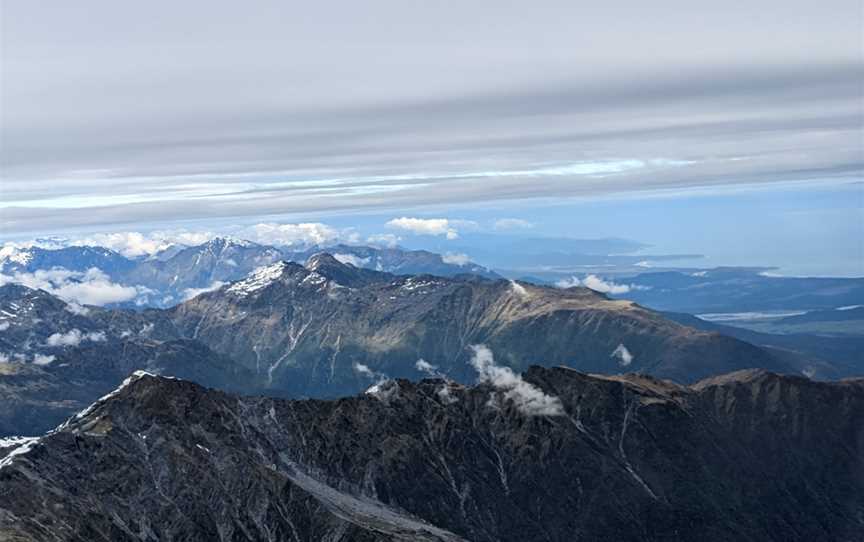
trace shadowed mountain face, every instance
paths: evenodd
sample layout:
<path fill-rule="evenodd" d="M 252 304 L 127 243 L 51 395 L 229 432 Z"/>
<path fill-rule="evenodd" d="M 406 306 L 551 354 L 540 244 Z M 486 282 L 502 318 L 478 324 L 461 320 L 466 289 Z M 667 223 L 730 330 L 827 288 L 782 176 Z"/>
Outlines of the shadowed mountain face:
<path fill-rule="evenodd" d="M 864 380 L 823 383 L 747 370 L 686 387 L 641 376 L 598 377 L 560 368 L 531 367 L 518 387 L 493 388 L 489 383 L 469 389 L 443 380 L 389 381 L 372 394 L 333 401 L 239 398 L 182 381 L 136 373 L 124 386 L 44 438 L 6 443 L 0 451 L 0 538 L 7 540 L 265 540 L 474 540 L 769 541 L 856 540 L 864 528 Z M 526 390 L 555 399 L 560 407 L 547 415 L 529 415 L 518 399 Z"/>
<path fill-rule="evenodd" d="M 344 265 L 328 254 L 314 255 L 304 267 L 293 263 L 278 263 L 226 288 L 199 296 L 164 313 L 175 328 L 161 327 L 161 333 L 195 339 L 232 358 L 259 376 L 267 388 L 296 395 L 329 396 L 356 392 L 373 383 L 377 375 L 416 378 L 424 374 L 414 366 L 420 358 L 438 367 L 440 372 L 462 382 L 476 377 L 468 362 L 470 345 L 483 343 L 493 349 L 505 365 L 521 370 L 536 362 L 567 365 L 585 371 L 604 373 L 639 371 L 686 382 L 734 370 L 755 367 L 794 372 L 798 369 L 758 348 L 738 340 L 685 327 L 627 301 L 613 300 L 586 288 L 559 289 L 509 281 L 466 277 L 396 276 Z"/>

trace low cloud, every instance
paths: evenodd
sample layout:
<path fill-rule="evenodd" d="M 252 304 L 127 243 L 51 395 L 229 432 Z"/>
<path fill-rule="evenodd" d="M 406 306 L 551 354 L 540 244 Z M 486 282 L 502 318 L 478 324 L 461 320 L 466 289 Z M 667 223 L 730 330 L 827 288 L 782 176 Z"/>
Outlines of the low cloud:
<path fill-rule="evenodd" d="M 174 230 L 145 233 L 133 231 L 95 234 L 68 242 L 70 246 L 100 246 L 108 248 L 128 257 L 133 258 L 152 255 L 161 251 L 175 244 L 192 246 L 204 243 L 215 237 L 213 232 L 190 232 L 183 230 Z"/>
<path fill-rule="evenodd" d="M 200 294 L 216 290 L 220 288 L 227 283 L 220 281 L 215 281 L 208 286 L 200 288 L 188 288 L 184 289 L 182 294 L 184 302 L 198 296 Z M 163 304 L 167 304 L 173 300 L 173 297 L 169 296 L 163 299 Z"/>
<path fill-rule="evenodd" d="M 90 310 L 88 308 L 81 305 L 73 301 L 68 303 L 65 308 L 69 312 L 73 314 L 81 316 L 85 316 L 89 314 Z"/>
<path fill-rule="evenodd" d="M 36 354 L 32 361 L 33 364 L 41 366 L 48 365 L 55 360 L 55 355 L 48 355 Z"/>
<path fill-rule="evenodd" d="M 445 378 L 443 374 L 439 370 L 438 366 L 432 364 L 428 362 L 421 358 L 415 364 L 415 368 L 420 372 L 432 377 Z"/>
<path fill-rule="evenodd" d="M 241 236 L 250 240 L 263 244 L 281 246 L 297 246 L 301 247 L 333 245 L 343 242 L 350 243 L 355 243 L 359 241 L 359 236 L 351 229 L 345 229 L 341 230 L 322 223 L 259 223 L 244 230 Z"/>
<path fill-rule="evenodd" d="M 448 252 L 441 256 L 443 262 L 449 264 L 460 266 L 464 266 L 468 264 L 470 260 L 468 255 L 463 253 L 450 253 Z"/>
<path fill-rule="evenodd" d="M 526 288 L 514 280 L 510 280 L 511 291 L 520 297 L 526 298 L 531 296 L 530 295 Z"/>
<path fill-rule="evenodd" d="M 534 228 L 534 224 L 526 220 L 515 218 L 503 218 L 495 221 L 492 227 L 496 230 L 501 231 L 517 230 Z"/>
<path fill-rule="evenodd" d="M 623 343 L 617 346 L 610 356 L 619 360 L 618 362 L 620 366 L 625 367 L 630 365 L 633 361 L 634 357 Z"/>
<path fill-rule="evenodd" d="M 46 345 L 53 347 L 76 346 L 85 341 L 102 342 L 106 340 L 105 332 L 97 332 L 83 333 L 77 329 L 73 329 L 65 333 L 55 333 L 49 336 L 46 341 Z"/>
<path fill-rule="evenodd" d="M 459 236 L 455 223 L 445 218 L 426 219 L 416 218 L 403 217 L 393 219 L 387 222 L 387 226 L 393 228 L 407 231 L 416 235 L 443 236 L 450 240 L 457 239 Z"/>
<path fill-rule="evenodd" d="M 5 331 L 9 329 L 10 325 L 10 323 L 8 322 L 0 322 L 0 331 Z"/>
<path fill-rule="evenodd" d="M 337 253 L 333 255 L 335 259 L 342 263 L 351 265 L 358 268 L 362 268 L 368 265 L 370 261 L 370 258 L 362 258 L 357 256 L 353 254 L 341 253 Z"/>
<path fill-rule="evenodd" d="M 372 245 L 387 248 L 395 248 L 401 239 L 396 234 L 373 234 L 367 238 L 366 242 Z"/>
<path fill-rule="evenodd" d="M 502 367 L 495 364 L 491 350 L 484 345 L 471 345 L 473 355 L 469 362 L 478 373 L 478 378 L 480 382 L 491 384 L 498 392 L 489 398 L 492 405 L 501 400 L 511 401 L 520 412 L 528 416 L 558 416 L 564 414 L 563 406 L 559 398 L 548 395 L 538 388 L 523 380 L 522 376 L 515 373 L 508 367 Z"/>
<path fill-rule="evenodd" d="M 84 272 L 71 271 L 63 268 L 55 268 L 48 270 L 38 270 L 32 273 L 17 273 L 9 275 L 0 274 L 0 285 L 11 283 L 17 283 L 35 289 L 41 289 L 66 301 L 80 305 L 103 305 L 128 301 L 136 298 L 143 289 L 139 287 L 127 286 L 112 282 L 108 276 L 97 268 L 91 268 Z"/>
<path fill-rule="evenodd" d="M 575 276 L 565 279 L 561 279 L 554 284 L 560 288 L 566 288 L 582 286 L 586 287 L 598 292 L 613 294 L 622 294 L 627 293 L 633 290 L 638 290 L 651 289 L 648 287 L 631 284 L 621 284 L 605 280 L 593 274 L 581 279 Z"/>

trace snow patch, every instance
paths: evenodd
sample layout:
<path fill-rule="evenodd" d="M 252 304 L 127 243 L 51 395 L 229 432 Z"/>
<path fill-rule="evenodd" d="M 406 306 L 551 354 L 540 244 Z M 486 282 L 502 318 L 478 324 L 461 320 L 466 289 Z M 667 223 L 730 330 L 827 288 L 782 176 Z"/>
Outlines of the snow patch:
<path fill-rule="evenodd" d="M 0 448 L 14 448 L 2 459 L 0 459 L 0 470 L 12 463 L 15 458 L 29 452 L 39 441 L 41 437 L 12 437 L 4 439 L 0 439 Z"/>
<path fill-rule="evenodd" d="M 230 286 L 226 291 L 241 296 L 246 296 L 260 290 L 265 288 L 279 279 L 288 265 L 285 261 L 281 261 L 274 264 L 263 266 L 256 269 L 246 278 Z"/>

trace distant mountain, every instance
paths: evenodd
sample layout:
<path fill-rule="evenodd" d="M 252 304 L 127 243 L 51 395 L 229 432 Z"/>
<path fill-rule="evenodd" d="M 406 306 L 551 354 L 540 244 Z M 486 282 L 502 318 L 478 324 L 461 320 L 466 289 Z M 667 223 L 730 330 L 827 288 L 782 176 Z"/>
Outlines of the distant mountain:
<path fill-rule="evenodd" d="M 804 333 L 767 333 L 703 320 L 691 314 L 664 312 L 663 316 L 683 325 L 708 332 L 713 332 L 736 338 L 769 350 L 775 355 L 800 368 L 802 374 L 828 379 L 836 379 L 852 375 L 864 375 L 864 336 L 826 336 Z"/>
<path fill-rule="evenodd" d="M 129 284 L 140 284 L 159 292 L 162 299 L 169 298 L 166 302 L 156 304 L 156 306 L 169 306 L 195 294 L 198 290 L 217 286 L 222 283 L 241 278 L 256 268 L 281 260 L 283 256 L 279 249 L 233 238 L 216 238 L 203 244 L 179 250 L 170 257 L 143 260 L 128 273 L 117 279 Z"/>
<path fill-rule="evenodd" d="M 400 275 L 414 275 L 425 274 L 448 277 L 464 274 L 472 274 L 489 278 L 502 278 L 497 273 L 470 261 L 463 255 L 443 255 L 423 250 L 405 250 L 397 248 L 381 248 L 340 244 L 329 247 L 315 247 L 311 249 L 297 252 L 283 251 L 286 260 L 302 263 L 315 254 L 325 250 L 330 253 L 338 260 L 358 267 Z"/>
<path fill-rule="evenodd" d="M 123 276 L 135 267 L 135 263 L 118 253 L 102 247 L 90 246 L 81 246 L 47 249 L 38 247 L 18 248 L 8 246 L 0 249 L 0 273 L 10 275 L 16 273 L 32 273 L 38 270 L 49 270 L 56 267 L 78 272 L 83 272 L 95 267 L 109 276 L 116 277 Z"/>
<path fill-rule="evenodd" d="M 133 308 L 170 306 L 225 283 L 242 279 L 257 268 L 283 260 L 303 262 L 322 249 L 315 247 L 310 249 L 296 250 L 263 245 L 240 239 L 225 237 L 213 239 L 200 245 L 189 247 L 174 245 L 148 258 L 129 259 L 113 251 L 99 247 L 66 247 L 57 249 L 4 247 L 0 252 L 0 273 L 12 276 L 16 273 L 32 273 L 58 268 L 81 273 L 96 268 L 120 287 L 124 286 L 138 288 L 138 294 L 125 301 L 115 303 L 111 306 Z M 499 277 L 495 273 L 470 261 L 463 255 L 440 255 L 425 251 L 410 251 L 397 248 L 382 248 L 342 245 L 329 248 L 338 258 L 355 266 L 400 274 L 431 274 L 443 276 L 454 276 L 462 274 L 475 274 L 488 277 Z M 85 281 L 86 277 L 70 277 L 71 281 Z"/>
<path fill-rule="evenodd" d="M 613 279 L 630 286 L 621 296 L 657 310 L 689 313 L 693 314 L 780 310 L 824 310 L 853 305 L 864 305 L 864 278 L 806 278 L 767 276 L 758 269 L 734 268 L 719 268 L 686 273 L 677 271 L 644 273 L 633 276 Z"/>
<path fill-rule="evenodd" d="M 0 538 L 7 540 L 187 540 L 472 541 L 479 542 L 600 540 L 710 542 L 744 541 L 793 542 L 859 540 L 864 524 L 864 380 L 822 384 L 802 378 L 747 371 L 710 379 L 689 387 L 633 375 L 613 377 L 589 376 L 569 369 L 532 367 L 519 380 L 519 387 L 497 388 L 490 384 L 467 388 L 440 380 L 390 381 L 376 392 L 336 401 L 298 401 L 237 397 L 186 382 L 136 373 L 120 388 L 43 438 L 0 440 Z M 544 397 L 554 408 L 544 414 L 526 410 L 525 396 Z"/>
<path fill-rule="evenodd" d="M 810 311 L 804 314 L 785 317 L 777 320 L 777 324 L 794 324 L 824 322 L 837 322 L 864 321 L 864 305 L 844 307 L 829 310 L 822 310 Z M 860 332 L 864 335 L 864 329 Z"/>

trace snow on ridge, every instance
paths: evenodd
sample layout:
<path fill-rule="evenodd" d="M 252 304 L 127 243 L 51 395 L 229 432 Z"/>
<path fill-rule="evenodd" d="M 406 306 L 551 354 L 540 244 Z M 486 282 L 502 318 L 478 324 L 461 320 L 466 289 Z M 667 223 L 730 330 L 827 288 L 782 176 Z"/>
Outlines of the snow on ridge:
<path fill-rule="evenodd" d="M 157 376 L 153 374 L 142 370 L 136 370 L 128 377 L 114 390 L 103 396 L 86 408 L 77 414 L 76 414 L 75 419 L 81 419 L 91 413 L 95 408 L 116 395 L 132 383 L 146 376 Z M 54 431 L 64 428 L 67 424 L 65 423 Z"/>
<path fill-rule="evenodd" d="M 409 292 L 423 288 L 429 287 L 434 288 L 440 286 L 441 282 L 437 280 L 429 280 L 419 279 L 413 276 L 406 279 L 402 285 L 401 284 L 401 289 Z M 426 293 L 425 291 L 420 293 Z"/>
<path fill-rule="evenodd" d="M 7 245 L 0 247 L 0 263 L 3 263 L 7 261 L 17 263 L 21 265 L 25 265 L 31 261 L 33 257 L 33 253 L 26 249 L 21 249 L 13 245 Z"/>
<path fill-rule="evenodd" d="M 4 458 L 0 459 L 0 470 L 12 463 L 13 459 L 17 456 L 25 454 L 31 450 L 35 444 L 39 443 L 40 437 L 12 437 L 7 439 L 0 439 L 0 448 L 13 448 Z"/>
<path fill-rule="evenodd" d="M 68 427 L 73 420 L 82 419 L 106 401 L 115 396 L 122 390 L 134 382 L 146 376 L 154 377 L 158 375 L 142 370 L 136 370 L 128 377 L 113 391 L 105 395 L 83 410 L 43 436 L 49 436 L 59 432 Z M 32 450 L 34 446 L 40 442 L 43 437 L 9 437 L 5 438 L 0 438 L 0 449 L 13 448 L 7 455 L 0 460 L 0 470 L 13 462 L 13 458 L 25 454 Z M 176 380 L 174 377 L 161 377 Z"/>
<path fill-rule="evenodd" d="M 282 261 L 257 268 L 244 279 L 231 285 L 226 291 L 232 293 L 242 296 L 248 295 L 254 292 L 265 288 L 277 280 L 281 276 L 288 264 L 287 262 Z"/>

